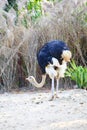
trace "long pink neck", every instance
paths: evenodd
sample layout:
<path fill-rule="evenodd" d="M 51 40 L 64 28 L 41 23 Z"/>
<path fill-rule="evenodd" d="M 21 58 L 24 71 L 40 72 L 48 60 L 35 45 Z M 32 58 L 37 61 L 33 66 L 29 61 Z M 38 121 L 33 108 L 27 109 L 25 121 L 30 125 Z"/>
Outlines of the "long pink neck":
<path fill-rule="evenodd" d="M 42 75 L 42 79 L 40 83 L 37 82 L 35 78 L 34 77 L 34 82 L 32 83 L 35 87 L 39 88 L 43 87 L 44 83 L 45 85 L 46 75 Z"/>

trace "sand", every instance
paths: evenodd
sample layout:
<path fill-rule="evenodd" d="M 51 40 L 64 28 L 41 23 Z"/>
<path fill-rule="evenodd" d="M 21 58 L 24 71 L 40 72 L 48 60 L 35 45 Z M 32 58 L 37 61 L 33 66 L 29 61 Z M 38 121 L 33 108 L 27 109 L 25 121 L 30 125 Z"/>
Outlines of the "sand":
<path fill-rule="evenodd" d="M 14 93 L 10 93 L 0 94 L 0 130 L 87 130 L 87 92 L 86 90 L 76 89 L 72 89 L 74 90 L 69 90 L 59 91 L 59 98 L 52 100 L 54 101 L 49 101 L 50 93 L 51 95 L 50 91 L 48 92 L 39 92 L 28 92 Z"/>

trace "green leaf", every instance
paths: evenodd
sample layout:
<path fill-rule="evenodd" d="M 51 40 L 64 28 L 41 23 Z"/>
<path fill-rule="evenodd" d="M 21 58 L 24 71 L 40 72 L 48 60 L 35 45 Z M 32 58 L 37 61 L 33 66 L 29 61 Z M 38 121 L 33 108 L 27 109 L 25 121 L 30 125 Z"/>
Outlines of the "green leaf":
<path fill-rule="evenodd" d="M 76 82 L 76 83 L 79 87 L 80 88 L 85 88 L 83 87 L 87 88 L 87 68 L 86 67 L 78 66 L 76 64 L 74 60 L 72 60 L 69 67 L 68 68 L 65 74 L 66 77 L 70 77 L 71 79 L 72 80 Z"/>

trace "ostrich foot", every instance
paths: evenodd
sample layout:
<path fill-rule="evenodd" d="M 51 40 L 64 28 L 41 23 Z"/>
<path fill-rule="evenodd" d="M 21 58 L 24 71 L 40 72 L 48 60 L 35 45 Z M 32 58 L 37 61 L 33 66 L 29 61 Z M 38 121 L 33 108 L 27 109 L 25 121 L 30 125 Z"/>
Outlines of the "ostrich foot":
<path fill-rule="evenodd" d="M 57 98 L 59 98 L 59 96 L 57 95 L 54 96 Z"/>
<path fill-rule="evenodd" d="M 54 97 L 54 95 L 50 97 L 52 98 L 49 99 L 49 101 L 53 101 Z"/>
<path fill-rule="evenodd" d="M 55 98 L 59 98 L 58 94 L 56 92 L 55 94 Z"/>

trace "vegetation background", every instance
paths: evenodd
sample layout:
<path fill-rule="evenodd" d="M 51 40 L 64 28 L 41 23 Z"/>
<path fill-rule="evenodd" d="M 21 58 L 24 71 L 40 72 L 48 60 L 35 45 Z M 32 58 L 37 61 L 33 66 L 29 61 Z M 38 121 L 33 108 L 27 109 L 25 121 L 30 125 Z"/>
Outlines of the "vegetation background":
<path fill-rule="evenodd" d="M 27 88 L 31 89 L 31 85 L 25 81 L 25 79 L 28 75 L 32 75 L 35 76 L 38 81 L 38 83 L 41 79 L 41 72 L 38 65 L 36 57 L 36 54 L 40 47 L 48 41 L 56 39 L 59 39 L 65 41 L 69 46 L 72 52 L 73 56 L 73 58 L 78 66 L 80 65 L 81 66 L 86 67 L 87 65 L 87 1 L 85 0 L 31 0 L 0 0 L 0 89 L 2 92 L 9 91 L 14 88 L 16 89 L 19 88 L 27 86 Z M 71 79 L 67 78 L 64 79 L 60 81 L 60 86 L 65 88 L 67 87 L 71 87 L 72 83 Z M 46 87 L 47 86 L 48 88 L 49 84 L 49 79 L 47 79 Z M 86 73 L 87 75 L 87 70 Z"/>

